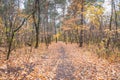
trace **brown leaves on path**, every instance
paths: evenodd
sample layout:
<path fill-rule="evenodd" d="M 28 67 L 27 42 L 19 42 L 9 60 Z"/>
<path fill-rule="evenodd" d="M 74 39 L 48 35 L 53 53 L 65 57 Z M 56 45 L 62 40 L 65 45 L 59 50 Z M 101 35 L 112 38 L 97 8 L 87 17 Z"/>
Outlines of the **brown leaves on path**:
<path fill-rule="evenodd" d="M 52 43 L 48 48 L 48 49 L 44 46 L 46 45 L 40 45 L 43 46 L 37 49 L 32 48 L 32 51 L 30 47 L 26 47 L 24 48 L 18 49 L 14 52 L 12 54 L 9 60 L 8 61 L 0 60 L 0 80 L 119 80 L 120 78 L 120 63 L 109 63 L 107 60 L 103 59 L 97 57 L 97 55 L 89 51 L 88 52 L 86 48 L 79 48 L 77 44 L 66 44 L 62 42 L 57 42 L 59 43 Z"/>

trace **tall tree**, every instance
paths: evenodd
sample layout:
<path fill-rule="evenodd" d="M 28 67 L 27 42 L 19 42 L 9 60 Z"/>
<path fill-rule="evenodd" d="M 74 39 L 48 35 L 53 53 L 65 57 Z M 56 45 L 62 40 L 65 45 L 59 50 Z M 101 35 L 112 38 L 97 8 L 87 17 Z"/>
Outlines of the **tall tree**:
<path fill-rule="evenodd" d="M 84 23 L 84 18 L 83 14 L 84 10 L 84 0 L 81 0 L 81 28 L 80 35 L 80 39 L 79 44 L 80 42 L 79 46 L 82 47 L 83 45 L 83 28 L 82 30 Z"/>
<path fill-rule="evenodd" d="M 10 0 L 12 1 L 6 0 L 6 2 L 3 1 L 4 6 L 3 7 L 4 10 L 2 15 L 2 19 L 4 26 L 4 27 L 6 31 L 5 31 L 7 39 L 8 48 L 7 53 L 7 59 L 9 59 L 10 54 L 12 50 L 12 45 L 14 37 L 17 31 L 19 31 L 22 26 L 23 26 L 25 22 L 30 16 L 29 14 L 27 17 L 23 17 L 19 16 L 22 12 L 20 14 L 19 6 L 17 5 L 18 6 L 14 5 L 16 4 L 15 0 Z M 18 8 L 15 8 L 16 6 Z"/>
<path fill-rule="evenodd" d="M 109 26 L 109 32 L 113 31 L 112 30 L 112 25 L 113 13 L 113 8 L 114 10 L 113 4 L 113 0 L 111 0 L 111 13 Z M 111 34 L 109 34 L 108 37 L 106 48 L 108 49 L 110 45 L 111 38 Z"/>
<path fill-rule="evenodd" d="M 35 12 L 33 14 L 33 19 L 36 33 L 35 36 L 36 34 L 36 39 L 35 48 L 38 48 L 39 44 L 39 33 L 40 21 L 41 17 L 40 19 L 40 2 L 42 1 L 38 0 L 35 0 L 34 3 L 33 11 L 35 8 Z"/>

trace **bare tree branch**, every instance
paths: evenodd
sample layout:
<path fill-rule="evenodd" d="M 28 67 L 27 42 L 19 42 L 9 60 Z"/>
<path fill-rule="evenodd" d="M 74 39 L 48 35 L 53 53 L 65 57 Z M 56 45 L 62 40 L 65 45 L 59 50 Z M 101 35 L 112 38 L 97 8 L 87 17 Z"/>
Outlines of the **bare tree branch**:
<path fill-rule="evenodd" d="M 35 9 L 32 13 L 25 18 L 24 18 L 22 22 L 19 26 L 19 27 L 14 30 L 14 32 L 16 32 L 23 26 L 25 22 L 36 10 Z"/>

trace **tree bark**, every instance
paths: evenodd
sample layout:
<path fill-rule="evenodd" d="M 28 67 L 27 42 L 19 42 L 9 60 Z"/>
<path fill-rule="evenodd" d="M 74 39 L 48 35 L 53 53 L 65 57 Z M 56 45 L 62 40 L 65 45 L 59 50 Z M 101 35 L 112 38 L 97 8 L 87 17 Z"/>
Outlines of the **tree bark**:
<path fill-rule="evenodd" d="M 14 36 L 14 33 L 12 31 L 11 39 L 10 37 L 8 48 L 7 56 L 7 60 L 8 60 L 11 52 L 12 44 Z"/>
<path fill-rule="evenodd" d="M 109 31 L 113 30 L 112 29 L 112 23 L 113 11 L 113 0 L 112 0 L 111 5 L 111 14 L 109 27 Z M 110 44 L 111 38 L 110 36 L 112 35 L 108 35 L 107 46 L 106 44 L 106 49 L 108 49 Z"/>
<path fill-rule="evenodd" d="M 82 27 L 83 29 L 84 19 L 83 21 L 84 17 L 83 15 L 84 9 L 84 0 L 81 0 L 82 7 L 81 8 L 81 25 L 80 38 L 79 43 L 79 47 L 82 47 L 83 45 L 83 30 Z"/>

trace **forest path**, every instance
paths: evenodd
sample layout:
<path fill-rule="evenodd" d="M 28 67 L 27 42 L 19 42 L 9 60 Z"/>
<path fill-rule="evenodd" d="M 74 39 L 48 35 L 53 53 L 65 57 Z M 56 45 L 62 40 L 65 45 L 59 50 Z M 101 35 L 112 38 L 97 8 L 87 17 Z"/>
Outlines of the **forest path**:
<path fill-rule="evenodd" d="M 58 60 L 57 61 L 56 68 L 55 72 L 56 74 L 54 78 L 56 80 L 64 80 L 65 79 L 70 80 L 74 80 L 75 79 L 74 74 L 74 67 L 71 60 L 70 60 L 66 51 L 65 46 L 63 43 L 57 43 L 59 44 L 58 55 Z"/>
<path fill-rule="evenodd" d="M 116 80 L 119 78 L 120 74 L 120 64 L 111 64 L 106 60 L 98 58 L 95 54 L 90 52 L 83 48 L 79 48 L 77 44 L 66 44 L 62 42 L 57 42 L 59 43 L 53 43 L 53 44 L 49 46 L 48 52 L 52 52 L 50 56 L 50 57 L 54 57 L 53 60 L 53 62 L 56 61 L 55 65 L 52 71 L 53 74 L 54 72 L 54 76 L 53 79 L 56 80 L 86 80 Z"/>
<path fill-rule="evenodd" d="M 70 43 L 66 44 L 62 42 L 54 43 L 54 42 L 50 45 L 49 45 L 48 49 L 46 49 L 43 47 L 36 49 L 33 48 L 32 51 L 30 47 L 27 47 L 19 49 L 12 53 L 10 59 L 7 61 L 1 60 L 0 63 L 0 80 L 120 80 L 120 63 L 110 63 L 106 60 L 101 58 L 98 58 L 97 55 L 89 51 L 85 48 L 81 48 L 76 44 L 75 43 L 71 44 Z"/>

